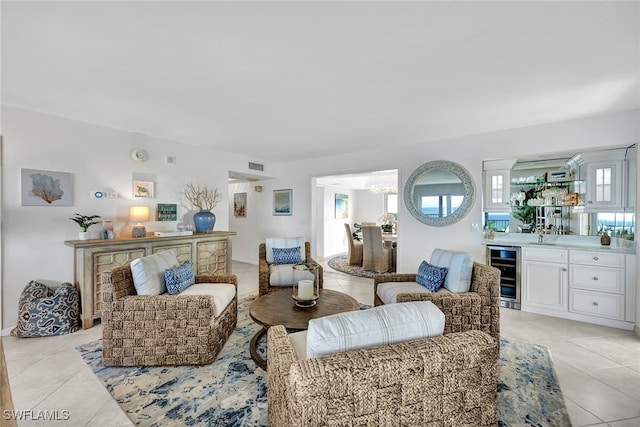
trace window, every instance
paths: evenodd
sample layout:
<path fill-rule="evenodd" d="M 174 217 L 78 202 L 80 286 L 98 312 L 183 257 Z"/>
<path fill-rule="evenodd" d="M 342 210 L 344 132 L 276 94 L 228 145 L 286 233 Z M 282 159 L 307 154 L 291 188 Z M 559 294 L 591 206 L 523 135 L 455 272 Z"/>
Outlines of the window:
<path fill-rule="evenodd" d="M 597 232 L 606 231 L 611 236 L 630 240 L 634 240 L 635 230 L 635 214 L 631 213 L 595 213 L 595 231 Z"/>
<path fill-rule="evenodd" d="M 457 210 L 461 205 L 465 197 L 461 195 L 446 195 L 422 196 L 420 199 L 420 209 L 423 214 L 432 217 L 446 217 Z"/>
<path fill-rule="evenodd" d="M 398 208 L 398 195 L 394 193 L 390 193 L 385 195 L 385 212 L 393 214 L 397 216 Z"/>
<path fill-rule="evenodd" d="M 496 231 L 501 232 L 509 232 L 510 217 L 510 213 L 506 212 L 500 213 L 486 212 L 484 215 L 485 219 L 484 223 L 485 227 L 491 222 Z"/>

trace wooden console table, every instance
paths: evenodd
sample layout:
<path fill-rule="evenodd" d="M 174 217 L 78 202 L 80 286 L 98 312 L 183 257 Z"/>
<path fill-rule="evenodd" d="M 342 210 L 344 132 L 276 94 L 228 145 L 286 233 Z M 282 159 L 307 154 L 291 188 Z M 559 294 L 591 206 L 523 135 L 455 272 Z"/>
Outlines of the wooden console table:
<path fill-rule="evenodd" d="M 179 262 L 190 260 L 194 267 L 195 274 L 220 274 L 231 273 L 231 237 L 237 233 L 225 231 L 215 231 L 208 233 L 198 233 L 188 236 L 129 238 L 121 238 L 110 240 L 78 240 L 64 241 L 65 245 L 74 247 L 74 283 L 81 296 L 81 317 L 83 329 L 92 328 L 94 320 L 101 318 L 102 305 L 101 273 L 128 263 L 134 259 L 168 250 L 174 251 Z"/>

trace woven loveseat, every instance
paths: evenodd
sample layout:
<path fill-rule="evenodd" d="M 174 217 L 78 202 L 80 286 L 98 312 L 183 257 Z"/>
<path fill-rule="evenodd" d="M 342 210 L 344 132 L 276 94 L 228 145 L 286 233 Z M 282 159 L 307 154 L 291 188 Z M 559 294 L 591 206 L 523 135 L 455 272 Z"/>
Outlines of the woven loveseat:
<path fill-rule="evenodd" d="M 291 340 L 282 324 L 268 329 L 267 355 L 268 365 L 268 382 L 267 386 L 269 423 L 271 427 L 291 427 L 343 425 L 348 426 L 402 425 L 409 426 L 497 426 L 496 408 L 498 373 L 497 369 L 498 341 L 482 331 L 469 331 L 331 354 L 312 359 L 298 359 Z"/>
<path fill-rule="evenodd" d="M 500 272 L 497 268 L 475 262 L 473 262 L 470 288 L 468 292 L 452 292 L 441 287 L 437 292 L 432 292 L 415 282 L 417 274 L 402 274 L 398 273 L 390 274 L 382 274 L 374 276 L 374 302 L 376 306 L 384 304 L 379 295 L 379 288 L 381 284 L 394 282 L 404 284 L 404 290 L 397 294 L 394 302 L 423 301 L 431 301 L 445 313 L 445 334 L 473 330 L 478 330 L 488 333 L 498 341 L 500 337 Z"/>
<path fill-rule="evenodd" d="M 195 283 L 213 286 L 217 284 L 229 284 L 235 287 L 234 296 L 220 314 L 216 315 L 215 298 L 208 295 L 137 295 L 130 266 L 128 264 L 102 274 L 103 299 L 102 324 L 103 362 L 105 366 L 131 366 L 204 365 L 213 362 L 235 328 L 237 321 L 237 279 L 235 275 L 195 275 Z"/>

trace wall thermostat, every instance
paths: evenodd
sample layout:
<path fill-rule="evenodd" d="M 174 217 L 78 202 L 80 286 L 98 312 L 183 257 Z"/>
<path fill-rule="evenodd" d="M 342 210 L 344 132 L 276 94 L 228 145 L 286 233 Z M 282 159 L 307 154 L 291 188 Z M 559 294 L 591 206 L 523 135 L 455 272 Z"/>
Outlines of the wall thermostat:
<path fill-rule="evenodd" d="M 148 160 L 148 154 L 145 150 L 141 149 L 134 149 L 131 153 L 131 155 L 132 159 L 139 162 L 143 162 L 147 160 Z"/>

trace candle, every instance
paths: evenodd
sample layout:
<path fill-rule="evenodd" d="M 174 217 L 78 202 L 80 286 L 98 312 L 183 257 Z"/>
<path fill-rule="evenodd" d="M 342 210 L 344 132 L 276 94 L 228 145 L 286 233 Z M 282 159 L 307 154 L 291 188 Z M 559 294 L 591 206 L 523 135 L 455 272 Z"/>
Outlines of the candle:
<path fill-rule="evenodd" d="M 299 300 L 309 301 L 314 299 L 314 282 L 311 280 L 300 280 L 298 283 L 298 296 Z"/>

